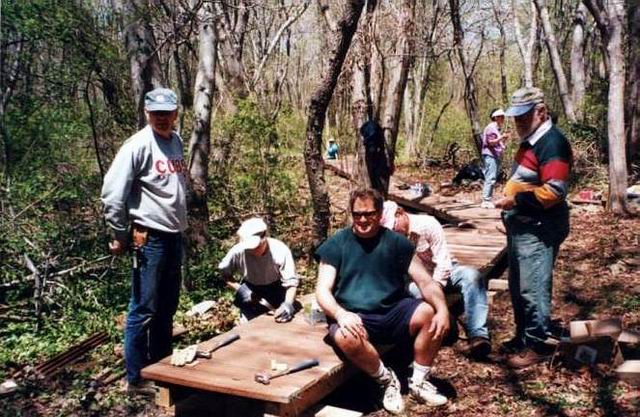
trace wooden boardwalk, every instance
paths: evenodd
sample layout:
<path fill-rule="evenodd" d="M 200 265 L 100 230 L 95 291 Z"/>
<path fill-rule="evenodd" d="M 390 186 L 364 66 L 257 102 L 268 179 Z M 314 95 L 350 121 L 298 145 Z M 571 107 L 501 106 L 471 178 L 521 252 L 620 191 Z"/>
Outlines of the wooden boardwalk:
<path fill-rule="evenodd" d="M 480 202 L 467 200 L 456 197 L 448 197 L 437 195 L 433 195 L 426 197 L 417 197 L 409 190 L 400 189 L 406 183 L 392 176 L 389 193 L 389 199 L 414 211 L 426 213 L 434 216 L 444 223 L 446 240 L 452 256 L 461 264 L 475 267 L 491 277 L 500 274 L 501 265 L 505 258 L 506 236 L 498 230 L 501 222 L 499 209 L 484 209 L 479 207 Z M 352 177 L 354 163 L 352 159 L 343 159 L 336 161 L 327 161 L 326 168 L 342 178 L 348 179 Z"/>
<path fill-rule="evenodd" d="M 324 340 L 327 332 L 325 324 L 309 325 L 300 311 L 291 323 L 276 324 L 271 316 L 262 316 L 200 345 L 202 350 L 232 333 L 239 334 L 241 339 L 213 353 L 212 359 L 199 359 L 195 365 L 180 367 L 170 366 L 170 357 L 145 368 L 142 373 L 144 378 L 161 383 L 171 391 L 208 392 L 223 394 L 227 397 L 247 399 L 259 404 L 258 415 L 297 416 L 342 384 L 355 371 L 352 367 L 344 363 Z M 496 271 L 504 256 L 506 237 L 495 227 L 500 224 L 499 210 L 480 209 L 477 202 L 462 201 L 449 197 L 431 196 L 427 198 L 414 198 L 410 192 L 399 189 L 400 181 L 393 179 L 389 197 L 404 206 L 432 214 L 452 227 L 445 227 L 446 240 L 453 256 L 462 264 L 476 267 L 489 276 Z M 290 367 L 301 361 L 313 358 L 319 359 L 319 366 L 273 380 L 270 385 L 263 385 L 254 381 L 255 374 L 269 370 L 271 360 L 287 363 Z M 333 164 L 326 167 L 346 178 L 350 178 L 350 171 Z M 219 411 L 215 415 L 250 415 L 233 407 L 223 412 Z"/>

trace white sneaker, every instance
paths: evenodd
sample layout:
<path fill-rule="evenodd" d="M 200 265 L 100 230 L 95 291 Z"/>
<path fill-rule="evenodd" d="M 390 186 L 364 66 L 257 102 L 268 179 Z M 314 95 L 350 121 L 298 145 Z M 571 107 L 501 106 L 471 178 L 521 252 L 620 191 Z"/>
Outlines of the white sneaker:
<path fill-rule="evenodd" d="M 385 375 L 378 379 L 378 382 L 384 390 L 383 397 L 383 406 L 386 411 L 392 414 L 401 414 L 404 410 L 404 402 L 401 393 L 401 387 L 398 379 L 393 370 L 387 369 L 388 372 Z"/>
<path fill-rule="evenodd" d="M 416 384 L 410 379 L 409 385 L 409 389 L 411 394 L 418 402 L 425 403 L 431 406 L 440 406 L 445 405 L 448 401 L 447 397 L 439 393 L 436 387 L 425 378 L 420 383 Z"/>
<path fill-rule="evenodd" d="M 490 209 L 494 209 L 495 207 L 494 203 L 490 201 L 483 201 L 480 206 L 481 208 Z"/>

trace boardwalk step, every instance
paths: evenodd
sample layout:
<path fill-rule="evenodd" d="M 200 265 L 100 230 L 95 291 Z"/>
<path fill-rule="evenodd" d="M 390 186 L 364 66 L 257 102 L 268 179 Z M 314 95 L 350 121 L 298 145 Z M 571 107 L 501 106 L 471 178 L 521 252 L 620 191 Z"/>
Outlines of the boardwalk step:
<path fill-rule="evenodd" d="M 490 279 L 488 283 L 488 290 L 491 291 L 503 291 L 508 290 L 509 286 L 508 284 L 508 280 L 502 279 Z"/>

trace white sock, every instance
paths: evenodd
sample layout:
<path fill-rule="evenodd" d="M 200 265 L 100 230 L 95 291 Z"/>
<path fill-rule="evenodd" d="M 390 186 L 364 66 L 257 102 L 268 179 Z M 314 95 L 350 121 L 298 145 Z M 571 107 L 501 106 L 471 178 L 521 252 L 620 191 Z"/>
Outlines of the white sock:
<path fill-rule="evenodd" d="M 372 375 L 373 378 L 377 380 L 384 376 L 388 371 L 387 370 L 382 361 L 380 361 L 379 367 L 377 371 Z"/>
<path fill-rule="evenodd" d="M 422 381 L 429 375 L 432 368 L 429 366 L 421 365 L 414 361 L 412 367 L 413 365 L 413 373 L 411 378 L 412 382 L 417 383 L 421 382 Z"/>

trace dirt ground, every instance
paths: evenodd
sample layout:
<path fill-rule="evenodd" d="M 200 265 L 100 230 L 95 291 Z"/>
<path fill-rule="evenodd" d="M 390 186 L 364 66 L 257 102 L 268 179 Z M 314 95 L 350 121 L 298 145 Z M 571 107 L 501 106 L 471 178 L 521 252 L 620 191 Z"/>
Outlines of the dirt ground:
<path fill-rule="evenodd" d="M 410 402 L 406 415 L 419 416 L 572 416 L 640 416 L 640 389 L 618 380 L 613 370 L 616 365 L 605 363 L 590 367 L 572 367 L 566 361 L 558 360 L 551 367 L 547 362 L 515 373 L 505 367 L 499 354 L 493 353 L 488 361 L 480 363 L 468 359 L 462 352 L 466 342 L 460 340 L 455 346 L 442 348 L 436 363 L 436 383 L 451 399 L 447 405 L 436 409 Z M 566 327 L 571 320 L 613 317 L 620 317 L 626 329 L 640 331 L 640 218 L 622 219 L 605 214 L 600 206 L 574 206 L 571 212 L 571 234 L 561 248 L 554 275 L 553 318 Z M 148 416 L 163 417 L 171 415 L 148 400 L 130 400 L 123 393 L 123 381 L 99 389 L 88 405 L 77 398 L 69 398 L 66 393 L 78 382 L 66 380 L 63 375 L 45 390 L 35 389 L 33 395 L 19 397 L 13 405 L 10 399 L 0 399 L 1 414 L 32 416 L 82 415 L 93 416 Z M 338 391 L 327 401 L 349 408 L 362 410 L 370 417 L 386 416 L 386 412 L 376 407 L 366 380 L 359 378 Z M 512 337 L 514 328 L 508 292 L 499 292 L 493 299 L 490 309 L 490 326 L 494 351 L 498 350 L 500 343 Z M 334 217 L 337 226 L 345 220 L 348 188 L 346 181 L 327 173 Z M 402 177 L 408 182 L 427 181 L 435 187 L 442 181 L 451 177 L 447 170 L 416 173 L 408 170 Z M 479 185 L 468 185 L 458 190 L 465 198 L 479 199 Z M 640 358 L 640 351 L 627 352 L 628 357 Z M 353 392 L 355 386 L 365 387 Z"/>

